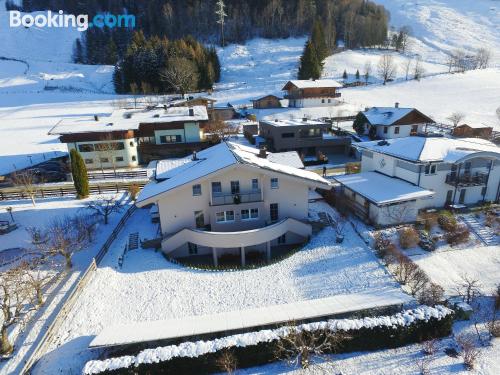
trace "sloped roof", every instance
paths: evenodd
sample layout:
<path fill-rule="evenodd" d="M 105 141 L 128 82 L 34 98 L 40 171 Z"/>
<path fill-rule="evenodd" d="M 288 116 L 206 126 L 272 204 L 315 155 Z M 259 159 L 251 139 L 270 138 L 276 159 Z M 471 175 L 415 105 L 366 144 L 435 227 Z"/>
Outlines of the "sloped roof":
<path fill-rule="evenodd" d="M 378 141 L 356 143 L 356 147 L 381 153 L 407 160 L 417 162 L 446 161 L 452 163 L 471 155 L 482 153 L 489 153 L 500 156 L 500 148 L 491 142 L 486 140 L 475 138 L 469 138 L 455 139 L 443 137 L 420 137 L 407 137 Z"/>
<path fill-rule="evenodd" d="M 94 132 L 105 132 L 134 130 L 138 129 L 141 123 L 159 123 L 178 122 L 201 121 L 208 120 L 207 110 L 205 106 L 195 106 L 191 107 L 169 107 L 168 109 L 160 108 L 149 110 L 142 109 L 134 110 L 128 110 L 122 109 L 113 111 L 109 116 L 100 116 L 96 122 L 93 116 L 84 117 L 75 119 L 63 119 L 54 127 L 50 130 L 49 134 L 58 134 L 56 135 L 68 134 Z M 193 116 L 189 116 L 189 109 L 193 109 Z"/>
<path fill-rule="evenodd" d="M 333 178 L 343 185 L 372 202 L 378 205 L 407 201 L 431 196 L 434 194 L 432 191 L 424 189 L 410 183 L 397 178 L 390 177 L 377 172 L 363 172 L 355 174 L 336 176 Z"/>
<path fill-rule="evenodd" d="M 299 155 L 296 151 L 287 151 L 289 152 L 268 153 L 267 158 L 271 162 L 290 166 L 292 167 L 301 169 L 305 167 Z"/>
<path fill-rule="evenodd" d="M 371 125 L 378 126 L 376 125 L 388 126 L 393 124 L 405 116 L 412 112 L 415 108 L 407 108 L 385 107 L 372 107 L 366 111 L 362 112 L 367 119 Z"/>
<path fill-rule="evenodd" d="M 264 158 L 258 157 L 259 151 L 254 148 L 230 142 L 224 142 L 199 152 L 196 159 L 189 158 L 185 158 L 175 163 L 171 164 L 171 168 L 166 167 L 164 163 L 159 162 L 156 167 L 160 169 L 160 173 L 157 172 L 156 178 L 161 181 L 148 183 L 142 190 L 139 195 L 137 201 L 139 204 L 153 197 L 177 188 L 188 183 L 199 179 L 234 165 L 245 165 L 286 175 L 308 181 L 313 186 L 319 185 L 326 189 L 331 184 L 316 173 L 297 168 L 293 166 L 280 163 Z"/>
<path fill-rule="evenodd" d="M 291 80 L 286 83 L 282 90 L 287 90 L 290 84 L 300 89 L 307 88 L 332 88 L 332 87 L 336 88 L 343 87 L 343 85 L 337 81 L 330 79 L 322 79 L 318 80 Z"/>
<path fill-rule="evenodd" d="M 252 102 L 262 100 L 268 98 L 275 98 L 279 100 L 282 100 L 282 98 L 275 95 L 270 94 L 268 95 L 267 95 L 260 97 L 251 100 Z"/>

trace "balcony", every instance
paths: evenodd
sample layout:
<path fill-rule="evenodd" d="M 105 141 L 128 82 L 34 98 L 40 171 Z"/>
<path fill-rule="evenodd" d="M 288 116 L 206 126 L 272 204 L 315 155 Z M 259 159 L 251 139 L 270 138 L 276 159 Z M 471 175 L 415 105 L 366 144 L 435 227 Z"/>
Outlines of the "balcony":
<path fill-rule="evenodd" d="M 259 190 L 255 190 L 247 193 L 229 194 L 223 194 L 225 193 L 217 194 L 212 194 L 211 206 L 228 205 L 238 204 L 243 203 L 258 202 L 262 201 L 262 196 L 260 188 Z"/>
<path fill-rule="evenodd" d="M 316 98 L 337 98 L 341 97 L 341 93 L 340 92 L 336 92 L 334 93 L 293 93 L 285 94 L 284 97 L 286 99 L 297 99 Z"/>
<path fill-rule="evenodd" d="M 447 174 L 445 182 L 450 185 L 455 186 L 477 186 L 486 185 L 488 178 L 488 173 L 477 172 L 473 174 L 466 173 L 459 175 L 455 173 L 451 173 Z"/>

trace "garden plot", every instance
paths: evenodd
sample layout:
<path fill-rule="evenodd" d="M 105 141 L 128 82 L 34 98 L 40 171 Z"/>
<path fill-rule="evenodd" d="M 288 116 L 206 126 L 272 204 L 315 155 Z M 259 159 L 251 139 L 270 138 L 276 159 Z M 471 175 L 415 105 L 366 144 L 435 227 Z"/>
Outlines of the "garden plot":
<path fill-rule="evenodd" d="M 335 234 L 332 228 L 326 228 L 317 235 L 300 251 L 278 263 L 258 269 L 232 272 L 215 272 L 187 269 L 168 262 L 160 253 L 149 250 L 135 250 L 126 254 L 122 269 L 117 265 L 129 232 L 140 232 L 142 239 L 153 236 L 156 228 L 150 223 L 147 210 L 138 210 L 131 218 L 121 235 L 101 264 L 94 278 L 85 290 L 59 332 L 59 338 L 52 351 L 43 358 L 35 369 L 37 374 L 52 374 L 63 370 L 75 372 L 81 371 L 85 362 L 96 357 L 99 353 L 87 351 L 88 343 L 106 326 L 142 321 L 151 321 L 248 309 L 345 294 L 369 293 L 380 297 L 380 305 L 384 304 L 383 294 L 403 295 L 397 285 L 350 226 L 346 227 L 344 244 L 335 244 Z M 321 211 L 337 214 L 325 203 L 316 203 L 311 205 L 312 216 Z"/>

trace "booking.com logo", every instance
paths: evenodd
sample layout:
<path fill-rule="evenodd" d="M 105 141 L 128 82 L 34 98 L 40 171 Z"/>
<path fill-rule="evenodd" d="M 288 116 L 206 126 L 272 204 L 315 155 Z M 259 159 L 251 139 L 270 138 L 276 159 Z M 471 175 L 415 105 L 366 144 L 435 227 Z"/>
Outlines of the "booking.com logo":
<path fill-rule="evenodd" d="M 125 14 L 119 15 L 107 14 L 97 14 L 92 18 L 92 22 L 89 22 L 89 16 L 85 14 L 74 15 L 72 14 L 66 14 L 61 10 L 58 12 L 49 11 L 45 14 L 38 14 L 34 15 L 28 14 L 23 14 L 19 11 L 10 11 L 9 18 L 10 27 L 30 27 L 34 26 L 42 28 L 43 27 L 66 28 L 70 27 L 75 28 L 79 31 L 83 31 L 93 27 L 102 28 L 106 27 L 110 28 L 121 27 L 135 27 L 135 15 Z"/>

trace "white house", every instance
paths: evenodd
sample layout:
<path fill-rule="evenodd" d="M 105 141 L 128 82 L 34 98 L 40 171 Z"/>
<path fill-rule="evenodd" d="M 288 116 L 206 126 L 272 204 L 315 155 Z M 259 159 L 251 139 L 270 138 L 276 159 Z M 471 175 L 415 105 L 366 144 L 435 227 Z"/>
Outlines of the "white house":
<path fill-rule="evenodd" d="M 338 88 L 342 87 L 342 84 L 334 80 L 328 79 L 323 79 L 319 80 L 294 80 L 288 81 L 282 89 L 287 92 L 284 98 L 289 100 L 289 107 L 301 108 L 304 107 L 313 107 L 330 106 L 335 104 L 341 95 L 338 91 Z"/>
<path fill-rule="evenodd" d="M 456 139 L 441 137 L 407 137 L 395 139 L 360 143 L 356 145 L 362 153 L 361 174 L 340 176 L 336 178 L 342 186 L 342 191 L 349 205 L 360 215 L 379 225 L 385 225 L 403 222 L 415 221 L 418 211 L 423 208 L 460 207 L 488 202 L 498 202 L 500 191 L 500 148 L 488 141 L 474 138 Z"/>
<path fill-rule="evenodd" d="M 436 123 L 431 118 L 414 108 L 402 108 L 396 102 L 394 107 L 375 107 L 369 108 L 364 111 L 358 113 L 355 122 L 363 126 L 363 134 L 367 135 L 371 134 L 374 138 L 383 139 L 389 139 L 407 137 L 425 133 L 425 129 L 427 125 Z"/>
<path fill-rule="evenodd" d="M 192 157 L 174 161 L 166 160 L 158 163 L 155 181 L 150 182 L 141 192 L 136 203 L 140 207 L 154 204 L 158 205 L 162 237 L 162 250 L 168 255 L 175 258 L 197 255 L 212 255 L 214 263 L 218 264 L 218 257 L 225 253 L 241 254 L 241 262 L 245 264 L 245 254 L 250 251 L 264 252 L 269 260 L 272 247 L 303 242 L 311 235 L 311 226 L 307 223 L 309 189 L 321 188 L 330 190 L 330 183 L 315 173 L 294 167 L 298 155 L 291 158 L 270 155 L 264 151 L 228 142 L 224 142 L 196 154 Z"/>

